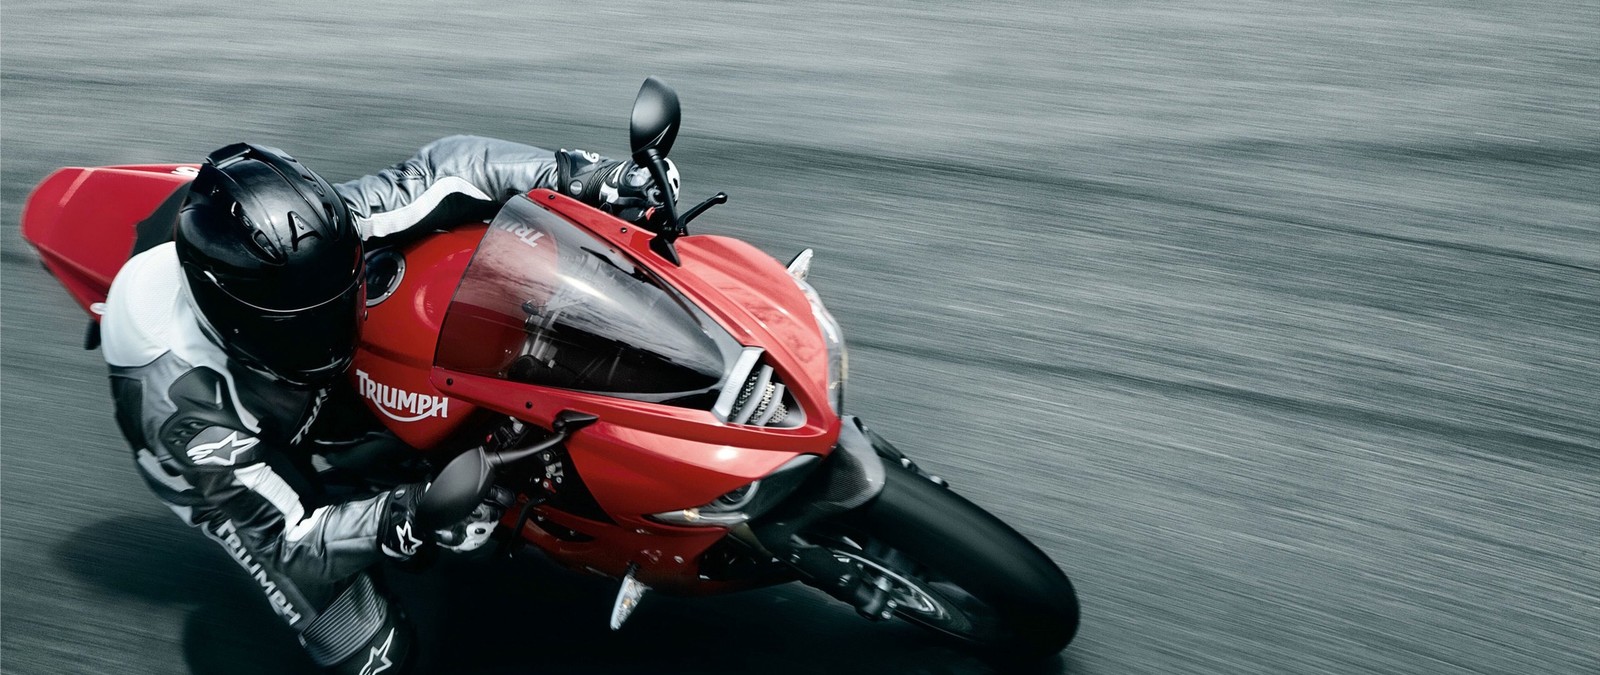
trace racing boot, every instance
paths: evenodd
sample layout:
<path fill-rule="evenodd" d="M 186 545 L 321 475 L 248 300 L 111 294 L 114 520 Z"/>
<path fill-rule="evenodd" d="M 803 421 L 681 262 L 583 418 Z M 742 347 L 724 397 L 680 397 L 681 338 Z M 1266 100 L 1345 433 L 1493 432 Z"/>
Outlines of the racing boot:
<path fill-rule="evenodd" d="M 315 663 L 326 672 L 335 675 L 399 675 L 406 672 L 412 661 L 414 639 L 409 625 L 396 605 L 377 591 L 376 585 L 368 574 L 360 574 L 350 586 L 300 634 L 299 640 Z"/>

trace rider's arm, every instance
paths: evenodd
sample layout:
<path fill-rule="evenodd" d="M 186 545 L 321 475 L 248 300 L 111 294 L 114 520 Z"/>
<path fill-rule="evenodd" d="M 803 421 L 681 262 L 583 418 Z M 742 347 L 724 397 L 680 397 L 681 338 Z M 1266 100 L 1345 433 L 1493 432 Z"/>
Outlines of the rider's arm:
<path fill-rule="evenodd" d="M 389 494 L 314 507 L 305 502 L 306 483 L 280 449 L 243 421 L 224 377 L 209 368 L 194 368 L 172 382 L 160 407 L 173 410 L 164 417 L 145 411 L 144 435 L 159 451 L 147 458 L 141 452 L 140 461 L 147 475 L 179 494 L 163 495 L 169 503 L 207 505 L 220 511 L 202 526 L 214 535 L 221 529 L 237 533 L 260 555 L 272 558 L 272 567 L 296 579 L 339 579 L 358 571 L 381 559 L 380 539 L 388 509 Z M 135 402 L 118 395 L 119 415 L 121 406 Z"/>
<path fill-rule="evenodd" d="M 536 187 L 553 187 L 556 180 L 556 153 L 529 145 L 475 136 L 451 136 L 430 143 L 409 159 L 374 174 L 334 186 L 349 206 L 356 225 L 365 238 L 384 237 L 414 229 L 424 231 L 492 217 L 507 199 Z"/>

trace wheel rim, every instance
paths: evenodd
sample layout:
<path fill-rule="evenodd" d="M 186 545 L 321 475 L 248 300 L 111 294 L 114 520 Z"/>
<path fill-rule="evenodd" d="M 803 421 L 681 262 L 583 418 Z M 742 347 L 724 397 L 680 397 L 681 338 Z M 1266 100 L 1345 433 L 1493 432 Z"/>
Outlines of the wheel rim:
<path fill-rule="evenodd" d="M 846 551 L 830 549 L 833 554 L 842 560 L 849 560 L 858 564 L 876 578 L 888 580 L 891 584 L 888 590 L 896 613 L 908 612 L 932 619 L 942 620 L 948 617 L 950 613 L 941 602 L 915 582 L 898 572 L 868 558 Z"/>
<path fill-rule="evenodd" d="M 822 544 L 840 560 L 857 564 L 870 581 L 886 580 L 895 616 L 961 640 L 978 644 L 994 644 L 1003 639 L 1005 632 L 1000 625 L 998 612 L 969 592 L 932 570 L 911 561 L 910 571 L 884 562 L 879 557 L 894 557 L 895 550 L 887 549 L 884 554 L 874 555 L 847 536 Z"/>

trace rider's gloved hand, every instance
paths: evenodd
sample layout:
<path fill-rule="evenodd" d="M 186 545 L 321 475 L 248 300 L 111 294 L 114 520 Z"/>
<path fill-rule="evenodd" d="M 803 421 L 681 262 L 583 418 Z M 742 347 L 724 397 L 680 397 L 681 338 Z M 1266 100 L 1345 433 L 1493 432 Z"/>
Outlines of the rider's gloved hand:
<path fill-rule="evenodd" d="M 391 491 L 379 538 L 380 550 L 391 558 L 406 560 L 417 554 L 425 545 L 437 545 L 452 551 L 463 552 L 475 550 L 486 543 L 504 512 L 514 501 L 514 496 L 509 490 L 496 486 L 475 509 L 473 513 L 454 525 L 433 532 L 422 531 L 414 525 L 415 510 L 428 485 L 422 482 L 399 486 Z"/>
<path fill-rule="evenodd" d="M 414 525 L 414 517 L 417 505 L 426 489 L 427 483 L 413 483 L 399 486 L 390 491 L 378 539 L 381 551 L 387 556 L 400 560 L 406 560 L 417 554 L 428 541 Z"/>
<path fill-rule="evenodd" d="M 503 515 L 514 502 L 514 495 L 508 490 L 495 485 L 484 499 L 466 519 L 448 528 L 433 533 L 438 544 L 443 548 L 458 552 L 467 552 L 476 550 L 486 543 Z"/>
<path fill-rule="evenodd" d="M 650 209 L 663 205 L 663 195 L 647 168 L 636 165 L 632 160 L 611 160 L 586 151 L 564 149 L 556 153 L 557 182 L 556 190 L 626 220 L 636 222 L 644 218 Z M 669 187 L 674 198 L 678 195 L 679 177 L 674 164 L 667 160 Z"/>

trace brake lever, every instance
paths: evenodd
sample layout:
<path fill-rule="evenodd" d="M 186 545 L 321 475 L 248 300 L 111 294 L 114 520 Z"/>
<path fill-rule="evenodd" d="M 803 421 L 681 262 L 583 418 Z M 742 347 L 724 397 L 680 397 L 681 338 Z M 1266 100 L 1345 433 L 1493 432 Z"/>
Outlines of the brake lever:
<path fill-rule="evenodd" d="M 489 463 L 496 468 L 534 455 L 565 442 L 573 433 L 598 421 L 598 416 L 565 409 L 557 415 L 552 425 L 552 436 L 530 447 L 509 452 L 500 451 L 488 454 Z M 514 553 L 513 544 L 522 540 L 522 532 L 534 509 L 548 501 L 551 495 L 548 491 L 541 489 L 539 494 L 530 496 L 521 508 L 511 535 L 504 540 L 498 548 L 496 555 L 506 557 L 510 556 Z"/>
<path fill-rule="evenodd" d="M 728 201 L 727 193 L 719 192 L 698 204 L 680 217 L 680 222 L 685 226 L 694 219 L 713 206 L 722 204 Z"/>
<path fill-rule="evenodd" d="M 597 416 L 570 410 L 565 410 L 558 414 L 552 426 L 553 435 L 531 446 L 511 451 L 502 451 L 487 453 L 487 457 L 492 467 L 499 467 L 525 459 L 563 443 L 575 432 L 599 420 Z"/>
<path fill-rule="evenodd" d="M 490 464 L 497 468 L 516 462 L 544 451 L 562 443 L 567 439 L 569 432 L 563 430 L 533 445 L 512 451 L 502 451 L 490 453 L 488 457 Z"/>

